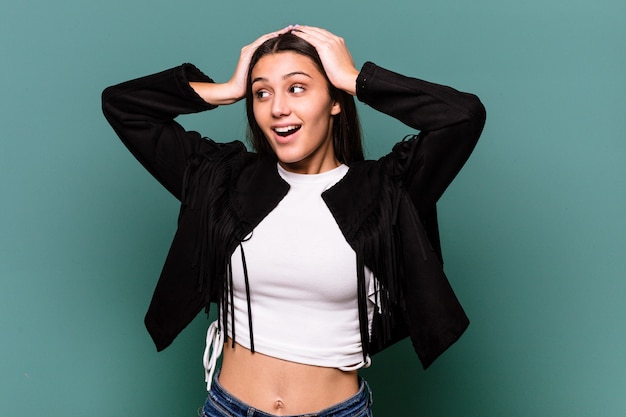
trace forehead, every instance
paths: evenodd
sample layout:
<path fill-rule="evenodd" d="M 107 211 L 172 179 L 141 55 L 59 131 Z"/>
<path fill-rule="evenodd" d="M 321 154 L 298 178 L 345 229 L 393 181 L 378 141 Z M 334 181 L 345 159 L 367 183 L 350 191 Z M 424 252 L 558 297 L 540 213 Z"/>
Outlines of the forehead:
<path fill-rule="evenodd" d="M 285 51 L 266 55 L 259 59 L 259 60 L 253 68 L 251 74 L 251 79 L 262 78 L 269 80 L 280 78 L 290 74 L 301 72 L 315 78 L 323 76 L 314 62 L 307 56 L 291 51 Z"/>

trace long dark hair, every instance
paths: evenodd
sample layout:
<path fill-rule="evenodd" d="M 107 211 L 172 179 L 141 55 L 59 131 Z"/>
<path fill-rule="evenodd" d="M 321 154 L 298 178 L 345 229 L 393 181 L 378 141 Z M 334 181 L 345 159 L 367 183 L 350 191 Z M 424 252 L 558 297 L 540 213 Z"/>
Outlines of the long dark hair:
<path fill-rule="evenodd" d="M 340 113 L 334 116 L 332 137 L 335 156 L 337 160 L 347 165 L 353 162 L 364 160 L 359 120 L 354 99 L 350 94 L 333 86 L 330 82 L 325 72 L 320 58 L 314 46 L 297 36 L 290 33 L 286 33 L 262 43 L 253 55 L 248 70 L 246 94 L 246 107 L 248 122 L 248 133 L 249 139 L 255 151 L 261 156 L 275 158 L 275 154 L 258 124 L 254 116 L 251 77 L 252 70 L 260 59 L 266 55 L 283 52 L 294 52 L 309 57 L 326 79 L 331 98 L 339 104 L 341 109 Z"/>

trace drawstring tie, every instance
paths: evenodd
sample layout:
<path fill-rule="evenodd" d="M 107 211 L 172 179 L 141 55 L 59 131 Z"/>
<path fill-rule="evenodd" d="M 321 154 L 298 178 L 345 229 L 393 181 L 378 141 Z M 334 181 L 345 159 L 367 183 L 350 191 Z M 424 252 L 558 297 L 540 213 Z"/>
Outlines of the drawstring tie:
<path fill-rule="evenodd" d="M 353 365 L 347 366 L 338 367 L 339 370 L 348 372 L 351 371 L 358 370 L 363 368 L 367 368 L 371 366 L 371 359 L 369 355 L 366 355 L 365 358 L 358 363 Z"/>
<path fill-rule="evenodd" d="M 206 345 L 203 357 L 203 362 L 205 370 L 205 380 L 207 384 L 207 391 L 210 391 L 217 362 L 222 353 L 224 341 L 224 337 L 219 325 L 218 320 L 215 320 L 209 327 L 207 331 L 206 341 Z"/>

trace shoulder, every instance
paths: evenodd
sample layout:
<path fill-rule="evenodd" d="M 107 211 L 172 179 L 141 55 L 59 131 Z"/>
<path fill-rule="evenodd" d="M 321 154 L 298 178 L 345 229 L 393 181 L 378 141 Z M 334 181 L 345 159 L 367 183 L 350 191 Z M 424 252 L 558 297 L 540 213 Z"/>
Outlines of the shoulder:
<path fill-rule="evenodd" d="M 383 183 L 388 185 L 390 181 L 400 186 L 406 181 L 407 177 L 414 175 L 416 168 L 419 166 L 421 158 L 418 153 L 421 140 L 421 135 L 408 135 L 402 140 L 394 145 L 391 151 L 387 154 L 376 160 L 366 160 L 357 162 L 350 164 L 350 168 L 348 181 L 353 181 L 355 185 L 363 187 L 373 187 Z"/>
<path fill-rule="evenodd" d="M 244 157 L 244 155 L 248 153 L 244 144 L 240 141 L 236 141 L 225 143 L 216 142 L 210 139 L 205 138 L 203 146 L 201 146 L 193 157 L 210 161 L 223 162 L 227 161 L 230 158 L 237 156 Z"/>
<path fill-rule="evenodd" d="M 197 151 L 189 156 L 183 179 L 183 191 L 182 200 L 184 204 L 193 204 L 198 195 L 208 195 L 213 193 L 218 189 L 223 189 L 225 185 L 230 185 L 239 174 L 249 154 L 244 144 L 240 141 L 225 143 L 216 142 L 210 139 L 205 139 Z"/>

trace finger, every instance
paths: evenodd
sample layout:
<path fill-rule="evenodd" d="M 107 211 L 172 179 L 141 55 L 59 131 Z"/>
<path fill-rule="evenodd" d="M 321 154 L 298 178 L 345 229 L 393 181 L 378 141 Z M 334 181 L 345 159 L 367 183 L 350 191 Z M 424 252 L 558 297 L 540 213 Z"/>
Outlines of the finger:
<path fill-rule="evenodd" d="M 253 44 L 266 42 L 265 41 L 278 36 L 280 35 L 288 32 L 294 28 L 294 25 L 290 25 L 286 27 L 263 35 L 256 40 Z"/>
<path fill-rule="evenodd" d="M 302 26 L 296 25 L 293 30 L 298 30 L 307 33 L 317 35 L 320 37 L 327 37 L 329 38 L 336 37 L 336 35 L 329 31 L 325 29 L 317 27 L 311 26 Z"/>
<path fill-rule="evenodd" d="M 305 27 L 299 28 L 297 27 L 290 32 L 313 45 L 320 55 L 324 55 L 328 57 L 333 56 L 333 60 L 337 59 L 341 61 L 346 58 L 350 61 L 352 61 L 351 55 L 345 43 L 344 39 L 323 29 L 311 27 Z"/>
<path fill-rule="evenodd" d="M 309 43 L 318 51 L 321 55 L 325 49 L 332 44 L 330 39 L 328 38 L 312 32 L 307 32 L 303 31 L 293 30 L 291 33 Z"/>
<path fill-rule="evenodd" d="M 243 83 L 248 70 L 248 65 L 253 54 L 258 48 L 261 45 L 268 40 L 287 32 L 288 31 L 293 28 L 293 26 L 289 26 L 282 29 L 262 35 L 249 44 L 245 46 L 241 49 L 238 63 L 232 78 L 238 80 L 239 83 Z"/>
<path fill-rule="evenodd" d="M 293 24 L 282 29 L 272 32 L 263 35 L 256 39 L 251 43 L 242 48 L 242 52 L 252 52 L 265 42 L 270 39 L 274 38 L 289 31 L 293 29 Z"/>
<path fill-rule="evenodd" d="M 310 39 L 314 41 L 324 42 L 328 42 L 328 43 L 341 40 L 340 37 L 324 29 L 310 26 L 297 26 L 291 31 L 296 35 L 302 35 L 303 38 Z"/>
<path fill-rule="evenodd" d="M 319 33 L 317 33 L 313 30 L 308 29 L 305 27 L 297 27 L 291 31 L 291 33 L 301 38 L 314 45 L 319 44 L 327 40 L 328 40 L 328 36 L 325 36 Z"/>
<path fill-rule="evenodd" d="M 338 54 L 347 49 L 345 43 L 344 39 L 329 32 L 322 29 L 306 27 L 300 30 L 296 29 L 292 30 L 292 33 L 313 45 L 317 49 L 320 54 L 324 51 L 334 51 Z"/>

